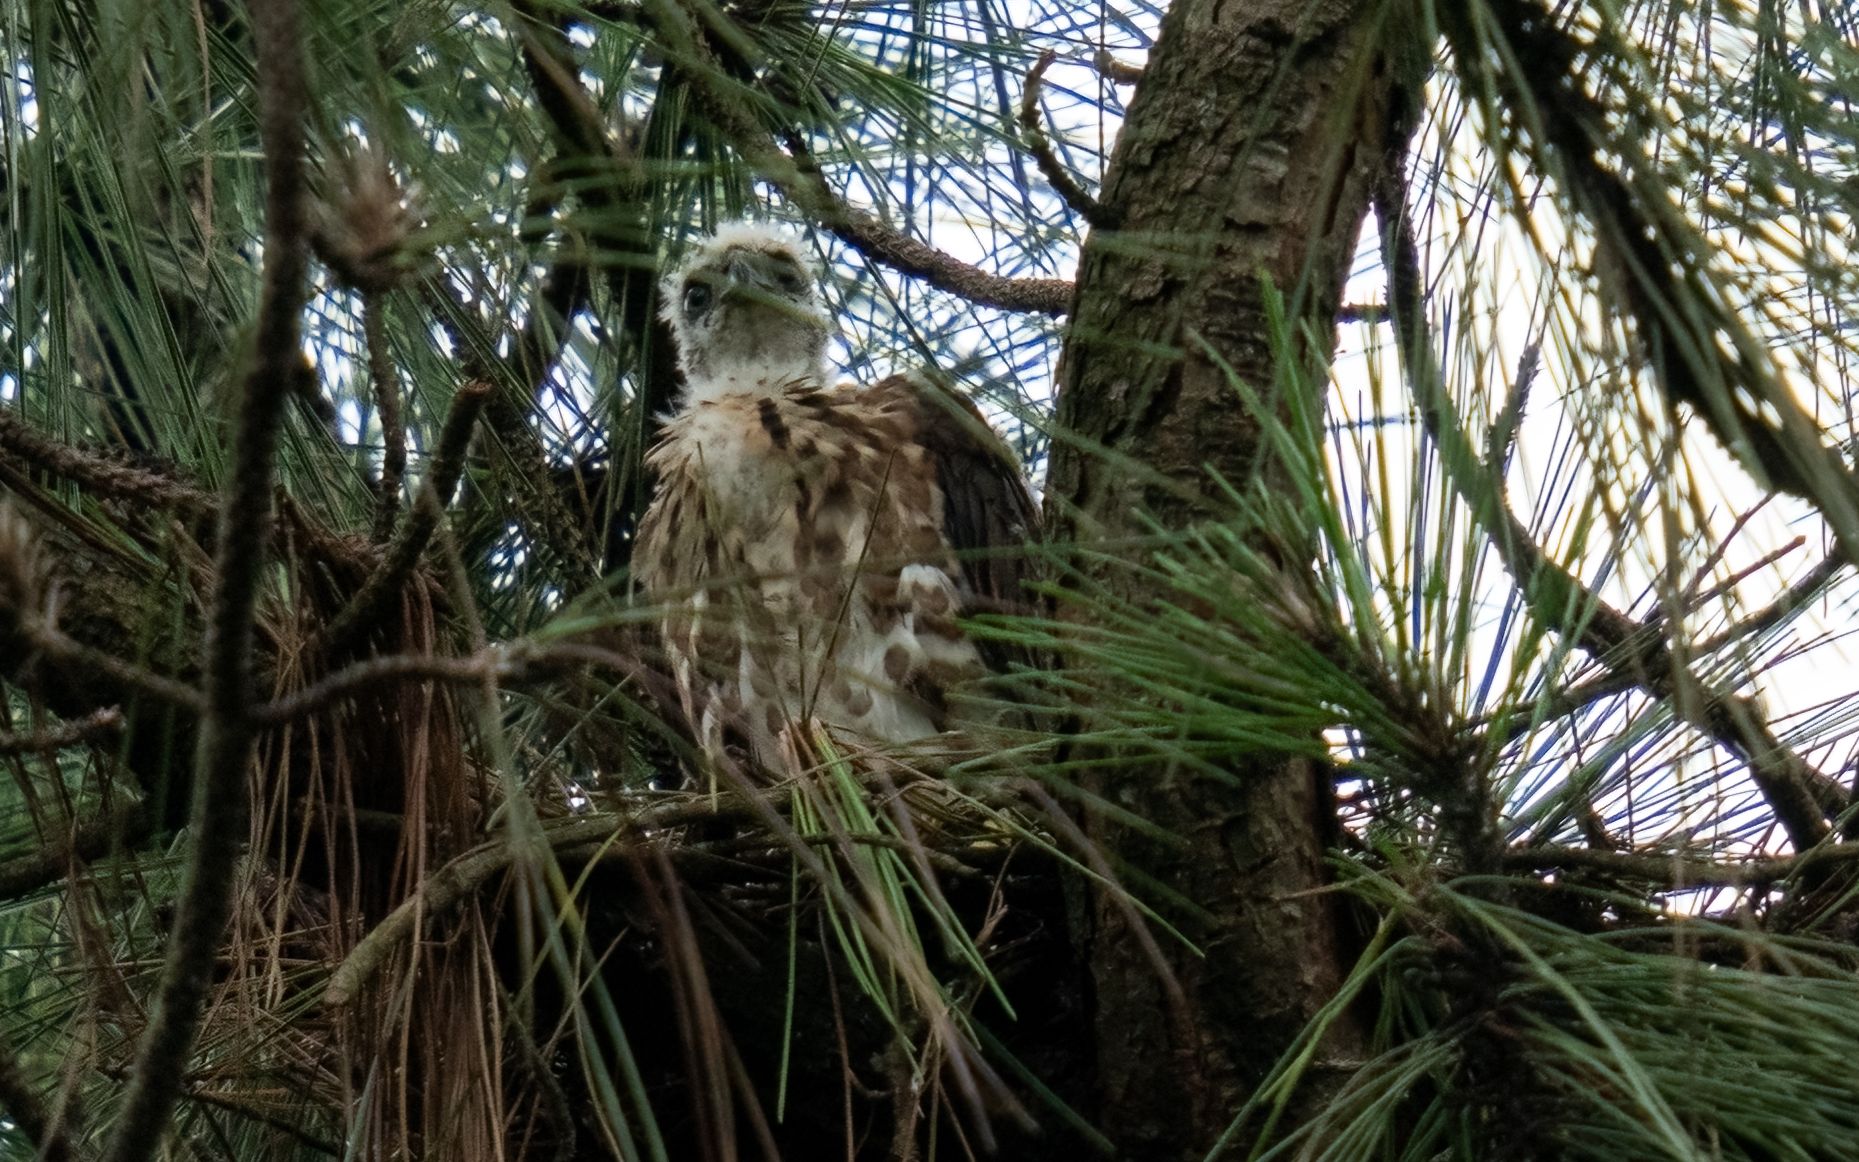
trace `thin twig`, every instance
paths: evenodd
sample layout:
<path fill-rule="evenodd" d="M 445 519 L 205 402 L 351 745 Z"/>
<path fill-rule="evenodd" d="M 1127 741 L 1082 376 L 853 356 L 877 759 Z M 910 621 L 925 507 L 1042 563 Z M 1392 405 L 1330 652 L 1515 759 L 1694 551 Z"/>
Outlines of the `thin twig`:
<path fill-rule="evenodd" d="M 1825 558 L 1763 608 L 1702 642 L 1695 649 L 1702 655 L 1713 653 L 1738 640 L 1774 627 L 1796 611 L 1821 596 L 1825 588 L 1849 564 L 1842 555 L 1835 554 Z"/>
<path fill-rule="evenodd" d="M 927 846 L 921 839 L 881 833 L 842 832 L 829 835 L 804 835 L 800 840 L 815 846 L 839 848 L 847 845 L 893 851 L 921 860 L 921 870 L 932 870 L 961 879 L 987 880 L 986 873 L 957 855 Z M 744 837 L 736 839 L 688 846 L 723 853 L 733 853 L 740 857 L 756 852 L 785 852 L 784 848 L 778 847 L 759 837 Z M 977 858 L 998 859 L 1004 850 L 998 845 L 978 845 L 970 850 Z"/>
<path fill-rule="evenodd" d="M 382 429 L 384 445 L 373 537 L 378 542 L 385 542 L 391 536 L 399 513 L 401 489 L 407 462 L 406 435 L 402 418 L 401 397 L 396 371 L 388 343 L 384 295 L 376 291 L 365 296 L 363 302 L 363 324 L 370 378 Z"/>
<path fill-rule="evenodd" d="M 480 685 L 490 678 L 501 685 L 515 685 L 538 676 L 555 674 L 568 667 L 591 664 L 619 671 L 659 701 L 672 697 L 667 678 L 636 660 L 607 648 L 572 642 L 537 643 L 521 639 L 499 645 L 488 645 L 463 657 L 402 654 L 368 657 L 330 673 L 309 686 L 253 709 L 252 719 L 265 728 L 275 728 L 317 712 L 336 702 L 374 688 L 404 682 L 436 682 L 452 685 Z"/>
<path fill-rule="evenodd" d="M 1043 127 L 1039 98 L 1044 75 L 1056 59 L 1056 52 L 1048 48 L 1037 60 L 1026 76 L 1019 112 L 1019 118 L 1028 149 L 1045 177 L 1066 204 L 1090 225 L 1099 228 L 1114 228 L 1114 217 L 1074 178 L 1058 156 Z"/>
<path fill-rule="evenodd" d="M 1726 577 L 1708 589 L 1685 596 L 1680 605 L 1686 609 L 1699 608 L 1734 591 L 1743 581 L 1774 564 L 1803 546 L 1806 542 L 1804 537 L 1797 536 L 1744 568 Z M 1648 615 L 1648 622 L 1663 621 L 1666 609 L 1662 606 Z"/>
<path fill-rule="evenodd" d="M 525 1016 L 527 1006 L 504 987 L 500 995 L 506 1042 L 512 1046 L 516 1059 L 537 1090 L 538 1100 L 547 1123 L 554 1130 L 556 1141 L 548 1162 L 570 1162 L 581 1154 L 576 1150 L 577 1122 L 574 1110 L 548 1056 L 537 1042 Z M 525 1158 L 534 1156 L 528 1149 L 521 1149 L 513 1156 Z"/>
<path fill-rule="evenodd" d="M 398 596 L 424 552 L 463 474 L 468 447 L 475 422 L 493 388 L 486 382 L 477 379 L 463 384 L 456 392 L 413 509 L 391 543 L 383 560 L 331 622 L 322 635 L 322 648 L 331 653 L 343 653 L 356 638 L 370 632 L 391 598 Z"/>
<path fill-rule="evenodd" d="M 300 320 L 306 296 L 308 235 L 302 120 L 308 101 L 302 66 L 302 34 L 295 0 L 255 0 L 251 7 L 266 184 L 263 283 L 256 333 L 256 359 L 244 385 L 233 449 L 233 465 L 220 515 L 213 600 L 206 645 L 206 707 L 201 726 L 188 864 L 154 1012 L 143 1039 L 106 1155 L 107 1162 L 142 1162 L 161 1148 L 163 1133 L 186 1071 L 231 907 L 236 865 L 248 837 L 249 767 L 256 726 L 250 715 L 255 611 L 272 516 L 271 490 L 277 442 L 290 386 L 300 374 Z"/>
<path fill-rule="evenodd" d="M 1708 657 L 1744 638 L 1773 628 L 1801 607 L 1823 595 L 1824 589 L 1848 565 L 1844 557 L 1836 554 L 1823 559 L 1763 608 L 1692 646 L 1694 657 Z M 1596 702 L 1639 687 L 1639 679 L 1622 670 L 1610 670 L 1550 697 L 1538 713 L 1525 716 L 1511 715 L 1505 737 L 1508 742 L 1522 736 L 1541 724 L 1580 712 Z M 1651 629 L 1656 622 L 1641 622 L 1642 628 Z"/>
<path fill-rule="evenodd" d="M 339 670 L 302 689 L 266 704 L 253 712 L 255 719 L 271 728 L 313 714 L 338 700 L 375 687 L 409 681 L 436 681 L 451 684 L 479 684 L 489 675 L 501 682 L 519 679 L 537 655 L 520 644 L 513 647 L 495 647 L 464 657 L 398 654 L 366 658 Z"/>
<path fill-rule="evenodd" d="M 1535 608 L 1563 611 L 1559 627 L 1600 663 L 1671 704 L 1676 714 L 1741 758 L 1757 788 L 1798 850 L 1808 850 L 1828 837 L 1830 819 L 1843 811 L 1845 795 L 1838 785 L 1780 742 L 1749 698 L 1713 690 L 1694 691 L 1695 679 L 1678 664 L 1660 627 L 1636 623 L 1546 555 L 1508 505 L 1502 478 L 1472 449 L 1469 439 L 1445 418 L 1449 404 L 1426 326 L 1417 246 L 1407 214 L 1403 157 L 1389 158 L 1374 193 L 1376 214 L 1382 224 L 1384 258 L 1390 273 L 1389 302 L 1403 360 L 1427 430 L 1450 462 L 1447 475 L 1482 526 L 1504 567 L 1525 591 L 1547 594 Z M 1467 474 L 1477 474 L 1489 487 L 1480 494 Z"/>
<path fill-rule="evenodd" d="M 1738 514 L 1725 534 L 1711 550 L 1697 568 L 1690 583 L 1683 589 L 1681 597 L 1689 602 L 1707 579 L 1710 573 L 1727 554 L 1730 547 L 1752 519 L 1762 511 L 1774 499 L 1775 493 L 1769 493 L 1753 505 Z M 1796 537 L 1793 542 L 1797 546 L 1806 542 L 1804 537 Z"/>

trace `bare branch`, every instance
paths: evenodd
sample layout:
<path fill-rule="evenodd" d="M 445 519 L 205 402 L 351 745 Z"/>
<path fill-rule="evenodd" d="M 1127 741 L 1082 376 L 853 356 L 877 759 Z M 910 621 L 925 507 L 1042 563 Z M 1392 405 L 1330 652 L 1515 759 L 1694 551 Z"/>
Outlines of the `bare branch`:
<path fill-rule="evenodd" d="M 1018 117 L 1029 149 L 1041 171 L 1066 205 L 1093 227 L 1114 228 L 1114 218 L 1070 173 L 1057 155 L 1043 128 L 1039 98 L 1044 75 L 1056 58 L 1056 53 L 1048 48 L 1038 59 L 1027 75 Z"/>
<path fill-rule="evenodd" d="M 438 917 L 468 897 L 493 876 L 509 868 L 518 859 L 518 848 L 498 839 L 461 854 L 422 880 L 418 888 L 360 941 L 331 975 L 323 993 L 323 1005 L 335 1009 L 351 1003 L 365 984 L 415 932 L 420 922 Z M 559 852 L 620 843 L 622 835 L 633 837 L 700 819 L 715 819 L 719 813 L 709 796 L 682 796 L 629 818 L 606 815 L 574 820 L 547 828 L 544 837 L 550 850 Z"/>
<path fill-rule="evenodd" d="M 107 678 L 130 691 L 147 696 L 161 703 L 198 713 L 205 711 L 206 699 L 200 690 L 188 684 L 144 669 L 110 652 L 77 640 L 33 617 L 21 617 L 20 632 L 32 648 L 77 670 Z"/>
<path fill-rule="evenodd" d="M 308 283 L 308 226 L 302 118 L 308 102 L 301 57 L 303 39 L 295 0 L 254 0 L 251 11 L 260 99 L 260 132 L 266 175 L 263 287 L 256 329 L 256 359 L 244 385 L 233 447 L 233 463 L 219 525 L 214 594 L 206 646 L 206 710 L 201 723 L 188 864 L 154 1013 L 141 1042 L 120 1115 L 104 1157 L 110 1162 L 140 1162 L 158 1151 L 196 1036 L 220 942 L 231 911 L 235 866 L 248 837 L 248 769 L 256 724 L 250 717 L 254 636 L 253 619 L 272 517 L 271 492 L 276 449 L 289 386 L 301 376 L 300 321 Z"/>

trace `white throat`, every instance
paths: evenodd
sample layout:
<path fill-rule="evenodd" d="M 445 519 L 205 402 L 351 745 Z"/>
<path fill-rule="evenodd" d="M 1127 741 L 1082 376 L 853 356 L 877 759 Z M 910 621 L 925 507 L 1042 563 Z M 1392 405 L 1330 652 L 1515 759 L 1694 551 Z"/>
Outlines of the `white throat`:
<path fill-rule="evenodd" d="M 711 360 L 700 374 L 687 374 L 685 406 L 692 406 L 732 395 L 771 396 L 798 387 L 817 387 L 825 384 L 824 362 L 816 354 L 801 352 L 785 358 L 772 359 L 764 357 L 736 360 Z"/>

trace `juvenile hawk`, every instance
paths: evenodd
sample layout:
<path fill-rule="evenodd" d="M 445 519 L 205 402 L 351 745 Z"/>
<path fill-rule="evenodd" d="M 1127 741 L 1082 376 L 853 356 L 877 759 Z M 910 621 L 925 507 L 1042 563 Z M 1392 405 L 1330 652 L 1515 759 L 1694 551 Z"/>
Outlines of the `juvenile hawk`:
<path fill-rule="evenodd" d="M 986 670 L 979 648 L 957 625 L 957 615 L 1023 600 L 1024 554 L 997 550 L 1024 545 L 1036 529 L 1037 510 L 1009 452 L 970 403 L 918 377 L 897 375 L 866 386 L 827 383 L 824 367 L 830 325 L 796 241 L 766 227 L 738 222 L 702 243 L 663 283 L 663 312 L 676 337 L 687 393 L 646 460 L 660 482 L 638 530 L 633 569 L 646 591 L 669 603 L 661 628 L 684 709 L 708 754 L 721 754 L 726 741 L 742 743 L 768 770 L 782 770 L 782 732 L 809 719 L 874 740 L 904 743 L 949 728 L 948 688 Z"/>

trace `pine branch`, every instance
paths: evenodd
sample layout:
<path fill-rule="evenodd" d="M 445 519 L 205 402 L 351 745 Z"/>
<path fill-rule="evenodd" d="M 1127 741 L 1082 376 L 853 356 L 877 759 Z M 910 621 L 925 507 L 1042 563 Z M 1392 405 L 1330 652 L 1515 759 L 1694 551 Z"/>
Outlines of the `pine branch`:
<path fill-rule="evenodd" d="M 166 473 L 131 465 L 109 456 L 79 448 L 44 435 L 10 409 L 0 407 L 0 449 L 51 475 L 78 485 L 87 492 L 100 497 L 125 500 L 150 508 L 171 509 L 194 517 L 213 511 L 217 503 L 210 493 Z"/>
<path fill-rule="evenodd" d="M 1671 704 L 1674 713 L 1737 755 L 1797 850 L 1808 851 L 1829 836 L 1829 819 L 1843 811 L 1846 797 L 1836 783 L 1779 742 L 1751 699 L 1705 688 L 1677 662 L 1661 627 L 1637 624 L 1545 554 L 1508 505 L 1503 477 L 1473 449 L 1470 441 L 1447 416 L 1451 407 L 1427 329 L 1417 246 L 1408 217 L 1403 157 L 1390 157 L 1376 189 L 1375 208 L 1383 230 L 1383 254 L 1389 273 L 1389 303 L 1407 374 L 1426 428 L 1447 461 L 1447 476 L 1482 527 L 1503 565 L 1524 591 L 1543 595 L 1536 608 L 1561 611 L 1560 629 L 1611 672 Z"/>
<path fill-rule="evenodd" d="M 189 860 L 153 1017 L 143 1036 L 106 1157 L 109 1162 L 140 1162 L 158 1151 L 193 1048 L 222 936 L 231 913 L 235 868 L 248 836 L 249 769 L 256 724 L 250 716 L 255 612 L 272 516 L 271 491 L 277 444 L 290 385 L 300 376 L 300 321 L 308 283 L 308 225 L 302 121 L 308 102 L 301 55 L 303 34 L 294 0 L 255 0 L 251 7 L 266 184 L 263 285 L 256 331 L 256 360 L 244 384 L 233 448 L 233 465 L 220 515 L 214 594 L 206 645 L 206 704 L 198 750 Z"/>
<path fill-rule="evenodd" d="M 809 160 L 781 149 L 751 113 L 746 91 L 733 91 L 703 39 L 701 30 L 677 0 L 651 0 L 650 11 L 670 51 L 678 59 L 697 98 L 708 116 L 754 170 L 776 186 L 810 216 L 864 256 L 976 304 L 1011 311 L 1059 316 L 1070 312 L 1074 286 L 1068 279 L 1009 278 L 993 274 L 922 243 L 846 202 L 832 190 Z M 798 138 L 789 140 L 789 151 L 799 148 Z"/>
<path fill-rule="evenodd" d="M 588 226 L 603 250 L 608 291 L 618 310 L 614 325 L 633 356 L 639 392 L 632 404 L 638 449 L 649 446 L 655 438 L 660 415 L 670 407 L 680 381 L 672 333 L 658 312 L 657 251 L 649 210 L 665 193 L 667 166 L 643 164 L 607 129 L 606 122 L 573 66 L 563 12 L 547 19 L 529 3 L 518 8 L 531 22 L 523 27 L 522 49 L 525 67 L 556 141 L 561 165 L 569 166 L 591 157 L 612 180 L 580 183 L 580 196 L 594 212 Z M 544 281 L 542 298 L 565 323 L 586 304 L 590 281 L 586 265 L 577 259 L 570 267 L 559 262 Z M 626 519 L 642 510 L 651 485 L 637 465 L 612 465 L 607 510 Z M 542 360 L 547 312 L 533 311 L 512 360 L 526 383 L 539 386 L 548 374 Z M 651 118 L 682 105 L 672 97 L 680 74 L 669 66 L 661 76 Z M 688 119 L 676 118 L 679 128 L 660 160 L 681 158 L 692 132 Z M 630 550 L 630 540 L 620 538 L 607 546 L 609 566 Z M 591 558 L 580 563 L 589 581 L 600 572 Z M 639 136 L 653 141 L 649 121 Z"/>
<path fill-rule="evenodd" d="M 647 384 L 646 415 L 652 416 L 669 403 L 677 376 L 671 334 L 656 314 L 656 248 L 647 228 L 646 212 L 656 192 L 652 174 L 607 127 L 607 120 L 574 67 L 565 27 L 567 12 L 549 16 L 528 2 L 517 5 L 526 22 L 521 26 L 523 63 L 557 146 L 556 167 L 575 172 L 592 167 L 602 180 L 577 182 L 577 193 L 595 213 L 589 228 L 602 247 L 609 291 L 621 312 L 620 328 L 650 363 L 639 368 Z M 545 358 L 545 326 L 552 315 L 566 323 L 586 304 L 589 287 L 586 263 L 578 258 L 559 260 L 544 279 L 541 299 L 549 311 L 533 310 L 511 362 L 533 394 L 544 382 L 556 355 Z"/>
<path fill-rule="evenodd" d="M 1859 481 L 1838 449 L 1823 444 L 1820 427 L 1779 379 L 1764 346 L 1727 301 L 1709 264 L 1716 250 L 1672 201 L 1669 184 L 1638 142 L 1613 129 L 1623 116 L 1604 107 L 1583 85 L 1585 49 L 1558 15 L 1535 0 L 1480 0 L 1440 8 L 1441 25 L 1468 90 L 1490 94 L 1528 131 L 1521 148 L 1542 171 L 1552 175 L 1573 206 L 1593 227 L 1597 269 L 1610 273 L 1609 287 L 1631 316 L 1666 397 L 1689 405 L 1758 479 L 1816 505 L 1848 561 L 1859 565 Z M 1619 173 L 1602 162 L 1608 155 L 1618 160 Z"/>
<path fill-rule="evenodd" d="M 428 295 L 456 350 L 464 353 L 460 363 L 468 379 L 483 380 L 491 389 L 484 403 L 485 422 L 496 438 L 492 446 L 519 480 L 535 483 L 552 479 L 553 469 L 542 443 L 513 397 L 512 384 L 531 401 L 540 385 L 522 378 L 519 364 L 496 357 L 489 344 L 474 344 L 459 325 L 459 319 L 476 319 L 470 306 L 461 300 L 452 286 L 429 282 Z M 557 491 L 548 487 L 519 488 L 512 499 L 521 512 L 532 543 L 555 554 L 565 567 L 560 586 L 572 593 L 592 584 L 600 574 L 585 535 Z M 538 358 L 529 365 L 545 375 L 552 362 Z M 534 356 L 538 348 L 517 346 L 515 357 Z M 543 294 L 552 293 L 546 279 Z"/>
<path fill-rule="evenodd" d="M 1344 303 L 1338 308 L 1337 323 L 1369 323 L 1378 324 L 1388 321 L 1388 312 L 1385 304 L 1373 303 Z"/>
<path fill-rule="evenodd" d="M 94 450 L 47 436 L 10 409 L 0 406 L 0 451 L 10 452 L 22 462 L 49 475 L 71 483 L 90 496 L 127 502 L 137 508 L 175 512 L 191 521 L 217 519 L 222 500 L 172 469 L 157 469 L 124 462 L 119 455 Z M 346 569 L 366 565 L 368 555 L 359 552 L 354 542 L 308 520 L 286 501 L 281 511 L 285 530 L 327 563 Z M 19 480 L 12 476 L 13 466 L 0 459 L 0 479 L 12 486 Z"/>

